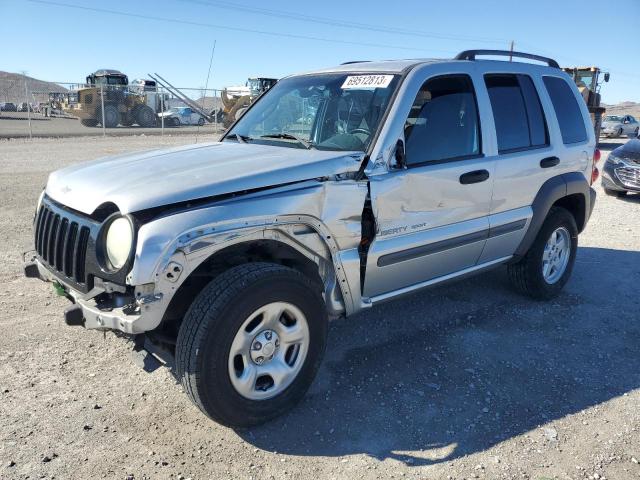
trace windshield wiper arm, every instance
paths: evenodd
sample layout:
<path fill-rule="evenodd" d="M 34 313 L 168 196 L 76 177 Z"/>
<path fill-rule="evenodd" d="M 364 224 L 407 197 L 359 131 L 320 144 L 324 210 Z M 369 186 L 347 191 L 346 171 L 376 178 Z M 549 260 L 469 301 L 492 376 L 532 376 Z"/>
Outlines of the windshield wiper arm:
<path fill-rule="evenodd" d="M 236 133 L 229 133 L 225 138 L 225 139 L 232 138 L 236 138 L 239 143 L 246 143 L 251 140 L 251 137 L 243 135 Z"/>
<path fill-rule="evenodd" d="M 261 134 L 260 138 L 265 138 L 286 139 L 295 140 L 305 147 L 306 149 L 310 149 L 314 147 L 313 143 L 290 133 L 280 132 L 282 133 L 278 133 L 262 135 Z"/>

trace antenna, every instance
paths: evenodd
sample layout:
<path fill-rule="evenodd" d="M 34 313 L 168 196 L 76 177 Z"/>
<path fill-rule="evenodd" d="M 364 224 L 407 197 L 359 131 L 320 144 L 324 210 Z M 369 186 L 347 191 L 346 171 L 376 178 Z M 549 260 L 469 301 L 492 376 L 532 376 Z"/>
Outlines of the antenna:
<path fill-rule="evenodd" d="M 211 53 L 210 60 L 209 68 L 205 84 L 204 93 L 202 101 L 202 109 L 205 110 L 205 99 L 207 94 L 207 90 L 210 76 L 212 65 L 217 40 L 214 40 L 214 42 Z"/>

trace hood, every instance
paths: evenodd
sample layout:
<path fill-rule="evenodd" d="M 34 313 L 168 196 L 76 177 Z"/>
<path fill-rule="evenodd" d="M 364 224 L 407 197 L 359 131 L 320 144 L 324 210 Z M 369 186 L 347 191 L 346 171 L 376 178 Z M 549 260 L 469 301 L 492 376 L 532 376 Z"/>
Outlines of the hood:
<path fill-rule="evenodd" d="M 92 214 L 97 207 L 107 202 L 116 204 L 121 213 L 125 214 L 159 206 L 224 194 L 357 171 L 364 156 L 363 152 L 346 152 L 324 151 L 231 142 L 217 142 L 116 156 L 71 166 L 52 173 L 47 183 L 46 194 L 55 201 L 86 214 Z"/>
<path fill-rule="evenodd" d="M 619 158 L 625 160 L 629 161 L 633 163 L 640 164 L 640 139 L 632 139 L 621 146 L 613 150 L 610 154 L 610 156 L 614 156 Z"/>
<path fill-rule="evenodd" d="M 603 121 L 602 124 L 603 127 L 614 127 L 619 126 L 623 123 L 619 121 Z"/>

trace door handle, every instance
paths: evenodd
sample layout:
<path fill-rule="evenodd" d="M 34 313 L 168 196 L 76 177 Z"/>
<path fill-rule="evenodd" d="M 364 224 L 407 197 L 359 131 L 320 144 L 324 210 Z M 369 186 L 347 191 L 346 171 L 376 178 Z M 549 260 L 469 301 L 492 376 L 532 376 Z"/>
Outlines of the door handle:
<path fill-rule="evenodd" d="M 487 170 L 477 170 L 462 174 L 459 178 L 460 183 L 464 185 L 469 184 L 479 183 L 484 181 L 488 179 L 490 175 Z"/>
<path fill-rule="evenodd" d="M 560 159 L 555 156 L 551 156 L 553 157 L 548 157 L 541 160 L 540 163 L 540 167 L 543 168 L 548 168 L 556 166 L 560 163 Z"/>

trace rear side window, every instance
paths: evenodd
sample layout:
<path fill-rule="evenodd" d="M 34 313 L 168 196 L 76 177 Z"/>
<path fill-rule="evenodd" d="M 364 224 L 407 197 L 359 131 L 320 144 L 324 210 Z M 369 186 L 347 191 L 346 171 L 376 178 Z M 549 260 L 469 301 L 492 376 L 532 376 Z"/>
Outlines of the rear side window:
<path fill-rule="evenodd" d="M 405 124 L 406 159 L 408 166 L 476 156 L 480 155 L 480 135 L 478 114 L 474 89 L 471 79 L 466 75 L 449 75 L 433 78 L 425 82 L 418 93 Z"/>
<path fill-rule="evenodd" d="M 587 133 L 580 108 L 575 98 L 572 88 L 562 78 L 545 76 L 543 80 L 552 102 L 557 119 L 560 127 L 563 143 L 568 144 L 586 141 L 587 137 Z"/>
<path fill-rule="evenodd" d="M 537 92 L 531 79 L 525 75 L 501 74 L 490 74 L 485 76 L 485 83 L 487 87 L 494 116 L 499 152 L 503 153 L 540 147 L 548 145 L 548 136 L 546 123 Z"/>

